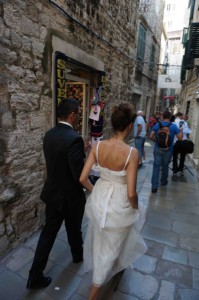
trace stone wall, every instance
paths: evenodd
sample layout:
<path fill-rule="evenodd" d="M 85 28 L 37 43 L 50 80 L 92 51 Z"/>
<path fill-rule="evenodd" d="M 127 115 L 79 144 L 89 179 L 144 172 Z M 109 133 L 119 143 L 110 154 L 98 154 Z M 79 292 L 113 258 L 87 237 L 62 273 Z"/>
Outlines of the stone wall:
<path fill-rule="evenodd" d="M 42 225 L 44 207 L 39 197 L 45 176 L 45 166 L 42 148 L 42 141 L 45 131 L 52 127 L 53 112 L 52 85 L 52 36 L 58 36 L 68 43 L 95 57 L 104 63 L 106 75 L 106 87 L 107 105 L 105 111 L 105 137 L 110 134 L 109 118 L 112 105 L 123 100 L 129 101 L 131 97 L 130 88 L 133 82 L 134 62 L 130 57 L 135 55 L 135 33 L 137 29 L 137 22 L 138 0 L 124 0 L 90 1 L 80 0 L 76 1 L 64 0 L 55 1 L 35 0 L 0 0 L 0 147 L 0 253 L 3 254 L 15 247 L 27 238 Z"/>
<path fill-rule="evenodd" d="M 187 71 L 186 81 L 183 83 L 180 95 L 179 110 L 180 111 L 184 113 L 186 113 L 187 109 L 187 104 L 189 101 L 189 109 L 188 113 L 189 121 L 189 125 L 192 131 L 192 132 L 190 136 L 191 140 L 195 143 L 194 149 L 194 153 L 189 155 L 194 166 L 197 172 L 198 179 L 199 177 L 199 129 L 198 131 L 199 125 L 199 101 L 198 94 L 195 93 L 198 89 L 198 71 L 196 66 L 194 69 L 195 70 L 191 70 Z"/>
<path fill-rule="evenodd" d="M 193 154 L 189 155 L 194 166 L 197 172 L 197 176 L 199 180 L 199 96 L 198 92 L 199 88 L 198 84 L 199 72 L 198 61 L 198 57 L 194 59 L 194 69 L 187 69 L 186 72 L 185 78 L 183 81 L 182 87 L 180 95 L 179 111 L 181 111 L 184 113 L 188 113 L 189 120 L 189 124 L 191 128 L 192 132 L 190 136 L 191 140 L 195 143 Z M 192 17 L 190 12 L 187 18 L 191 17 L 192 19 L 189 20 L 189 27 L 191 23 L 195 23 L 199 22 L 199 18 L 198 3 L 194 1 L 189 8 L 191 9 L 192 5 L 194 5 L 194 13 Z M 187 103 L 189 108 L 187 110 Z"/>

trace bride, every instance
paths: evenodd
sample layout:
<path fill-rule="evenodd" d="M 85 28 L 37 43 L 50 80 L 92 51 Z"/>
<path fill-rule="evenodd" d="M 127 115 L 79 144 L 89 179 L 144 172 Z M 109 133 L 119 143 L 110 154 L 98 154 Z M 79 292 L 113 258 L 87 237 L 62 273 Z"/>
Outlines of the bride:
<path fill-rule="evenodd" d="M 136 191 L 137 173 L 139 158 L 138 153 L 136 149 L 126 144 L 125 140 L 130 132 L 136 116 L 134 113 L 133 106 L 128 103 L 122 103 L 117 106 L 115 106 L 111 117 L 111 121 L 114 133 L 112 138 L 100 142 L 93 147 L 86 162 L 80 178 L 80 183 L 88 190 L 92 192 L 86 203 L 86 213 L 89 219 L 88 227 L 84 244 L 84 261 L 85 271 L 93 270 L 93 275 L 92 286 L 90 291 L 89 300 L 96 300 L 99 294 L 101 286 L 117 273 L 131 265 L 132 262 L 145 253 L 146 247 L 144 241 L 139 232 L 140 212 L 138 208 L 138 197 Z M 94 186 L 91 183 L 88 178 L 92 167 L 96 162 L 100 172 L 100 178 Z"/>

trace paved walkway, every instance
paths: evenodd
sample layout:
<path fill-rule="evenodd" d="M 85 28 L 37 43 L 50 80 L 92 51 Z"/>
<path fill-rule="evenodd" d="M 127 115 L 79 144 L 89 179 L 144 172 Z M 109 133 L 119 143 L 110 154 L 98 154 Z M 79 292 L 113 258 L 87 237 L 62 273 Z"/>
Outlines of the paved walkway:
<path fill-rule="evenodd" d="M 186 164 L 194 174 L 194 177 L 185 169 L 185 177 L 173 177 L 170 170 L 168 187 L 160 187 L 157 194 L 151 194 L 151 186 L 150 182 L 152 170 L 153 157 L 152 153 L 153 147 L 149 142 L 146 142 L 147 163 L 139 170 L 137 188 L 139 196 L 139 200 L 147 206 L 147 212 L 146 221 L 143 230 L 143 235 L 148 246 L 148 250 L 146 254 L 137 261 L 133 266 L 117 276 L 107 285 L 104 288 L 101 299 L 107 300 L 199 300 L 199 187 L 195 171 L 186 159 Z M 73 264 L 64 229 L 62 226 L 51 253 L 48 265 L 45 274 L 52 276 L 53 280 L 51 284 L 48 288 L 36 291 L 30 291 L 26 289 L 26 284 L 28 273 L 33 257 L 38 238 L 38 234 L 35 235 L 20 247 L 16 249 L 0 261 L 0 300 L 83 300 L 88 299 L 88 295 L 91 282 L 91 273 L 83 274 L 83 264 Z M 83 232 L 85 233 L 87 222 L 85 217 L 83 224 Z"/>

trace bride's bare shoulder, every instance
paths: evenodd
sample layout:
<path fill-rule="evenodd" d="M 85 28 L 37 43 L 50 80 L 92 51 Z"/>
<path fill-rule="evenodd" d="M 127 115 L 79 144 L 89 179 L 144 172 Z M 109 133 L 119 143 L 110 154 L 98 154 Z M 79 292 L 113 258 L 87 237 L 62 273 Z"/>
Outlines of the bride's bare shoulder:
<path fill-rule="evenodd" d="M 107 145 L 111 142 L 110 141 L 109 139 L 104 139 L 106 140 L 102 140 L 95 144 L 97 148 L 97 144 L 100 144 L 100 146 Z"/>

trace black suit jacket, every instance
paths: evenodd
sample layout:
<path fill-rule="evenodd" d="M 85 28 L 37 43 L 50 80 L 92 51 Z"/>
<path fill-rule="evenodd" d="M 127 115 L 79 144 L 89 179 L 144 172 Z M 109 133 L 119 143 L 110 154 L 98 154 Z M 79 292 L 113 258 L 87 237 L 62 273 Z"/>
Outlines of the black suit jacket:
<path fill-rule="evenodd" d="M 79 206 L 82 208 L 85 204 L 85 195 L 82 187 L 79 182 L 80 175 L 84 165 L 85 154 L 84 153 L 84 143 L 82 138 L 74 129 L 67 125 L 60 122 L 57 126 L 47 131 L 44 137 L 43 146 L 46 163 L 47 177 L 41 194 L 41 198 L 44 202 L 61 210 L 63 209 L 63 205 L 67 206 L 69 210 L 71 209 L 75 209 Z"/>

